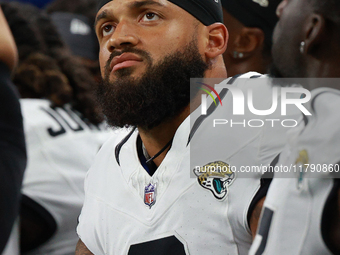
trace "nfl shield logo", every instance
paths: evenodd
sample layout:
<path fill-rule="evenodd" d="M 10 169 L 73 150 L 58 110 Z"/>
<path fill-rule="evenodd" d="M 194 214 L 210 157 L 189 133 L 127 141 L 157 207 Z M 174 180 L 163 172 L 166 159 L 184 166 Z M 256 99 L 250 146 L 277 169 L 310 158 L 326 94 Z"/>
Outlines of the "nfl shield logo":
<path fill-rule="evenodd" d="M 151 210 L 151 207 L 155 204 L 156 200 L 156 184 L 152 184 L 150 183 L 149 185 L 145 187 L 144 196 L 144 202 Z"/>

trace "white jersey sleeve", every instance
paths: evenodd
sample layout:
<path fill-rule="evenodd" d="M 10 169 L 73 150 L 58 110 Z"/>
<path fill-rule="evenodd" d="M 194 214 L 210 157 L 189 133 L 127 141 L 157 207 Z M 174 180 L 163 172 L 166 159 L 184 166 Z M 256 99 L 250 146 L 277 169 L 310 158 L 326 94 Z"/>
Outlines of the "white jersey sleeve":
<path fill-rule="evenodd" d="M 4 255 L 20 255 L 20 251 L 19 249 L 20 245 L 19 242 L 20 238 L 19 233 L 19 219 L 17 219 L 13 226 L 10 237 L 9 238 L 7 242 L 6 246 L 4 250 L 1 254 Z"/>

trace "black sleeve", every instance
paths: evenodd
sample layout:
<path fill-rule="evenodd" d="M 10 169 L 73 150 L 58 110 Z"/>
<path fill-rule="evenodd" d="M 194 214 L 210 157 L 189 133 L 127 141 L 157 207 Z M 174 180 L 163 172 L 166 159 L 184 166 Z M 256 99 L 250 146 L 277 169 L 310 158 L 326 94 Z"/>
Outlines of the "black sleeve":
<path fill-rule="evenodd" d="M 10 70 L 4 63 L 0 62 L 0 253 L 2 252 L 6 244 L 12 228 L 13 223 L 17 216 L 18 212 L 21 186 L 23 174 L 26 164 L 26 153 L 22 118 L 19 101 L 10 79 Z"/>
<path fill-rule="evenodd" d="M 324 206 L 321 223 L 321 230 L 322 238 L 326 245 L 333 254 L 340 254 L 340 219 L 339 217 L 340 213 L 338 201 L 339 201 L 340 179 L 334 177 L 333 182 L 333 187 L 329 194 Z"/>
<path fill-rule="evenodd" d="M 262 175 L 261 181 L 261 185 L 259 190 L 258 191 L 255 195 L 250 205 L 248 210 L 247 217 L 248 226 L 250 226 L 250 220 L 253 212 L 257 204 L 262 198 L 266 196 L 273 177 L 274 175 L 274 173 L 270 171 L 268 171 Z M 270 164 L 272 170 L 275 167 L 279 160 L 280 156 L 280 154 L 278 154 Z"/>
<path fill-rule="evenodd" d="M 250 226 L 250 220 L 253 212 L 258 202 L 267 195 L 268 190 L 271 182 L 273 180 L 270 178 L 262 178 L 261 180 L 261 184 L 260 188 L 254 197 L 250 205 L 248 210 L 247 217 L 248 226 Z"/>
<path fill-rule="evenodd" d="M 57 225 L 55 220 L 51 214 L 42 206 L 31 198 L 27 196 L 23 195 L 21 200 L 20 217 L 20 249 L 22 253 L 29 252 L 43 244 L 47 241 L 53 236 L 57 229 Z"/>

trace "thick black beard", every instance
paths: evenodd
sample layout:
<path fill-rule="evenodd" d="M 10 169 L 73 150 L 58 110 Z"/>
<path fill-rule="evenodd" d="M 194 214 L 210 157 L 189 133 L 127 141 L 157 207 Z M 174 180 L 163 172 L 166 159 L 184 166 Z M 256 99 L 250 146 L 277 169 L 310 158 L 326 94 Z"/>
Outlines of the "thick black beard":
<path fill-rule="evenodd" d="M 101 84 L 96 89 L 97 98 L 107 119 L 109 125 L 113 127 L 119 127 L 136 126 L 145 129 L 151 129 L 168 120 L 172 119 L 183 111 L 185 107 L 189 105 L 191 99 L 196 95 L 197 91 L 190 90 L 190 78 L 203 78 L 205 72 L 209 66 L 204 61 L 199 53 L 196 40 L 193 40 L 187 47 L 166 56 L 160 63 L 153 65 L 148 53 L 140 51 L 136 52 L 133 48 L 124 52 L 132 52 L 141 55 L 148 64 L 146 71 L 141 78 L 131 78 L 132 67 L 118 70 L 117 74 L 118 78 L 113 82 L 109 82 L 109 71 L 106 71 L 106 75 Z"/>

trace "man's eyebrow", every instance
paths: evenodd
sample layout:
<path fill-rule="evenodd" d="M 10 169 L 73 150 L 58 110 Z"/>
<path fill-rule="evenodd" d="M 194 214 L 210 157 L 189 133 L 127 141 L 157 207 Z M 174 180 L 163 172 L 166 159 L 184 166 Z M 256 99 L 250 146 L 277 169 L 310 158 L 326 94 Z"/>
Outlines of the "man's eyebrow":
<path fill-rule="evenodd" d="M 130 3 L 128 7 L 131 9 L 137 9 L 150 5 L 155 5 L 160 7 L 164 7 L 164 5 L 160 3 L 153 0 L 145 0 L 143 1 L 137 1 Z M 98 22 L 102 19 L 104 19 L 108 17 L 108 12 L 109 11 L 105 10 L 103 12 L 98 15 L 95 21 L 94 27 L 96 27 Z"/>
<path fill-rule="evenodd" d="M 138 1 L 132 2 L 133 3 L 129 4 L 129 8 L 134 9 L 142 8 L 143 7 L 149 5 L 156 5 L 162 7 L 164 7 L 164 5 L 160 3 L 153 0 L 146 0 L 142 1 Z"/>
<path fill-rule="evenodd" d="M 100 13 L 97 17 L 95 21 L 94 27 L 96 27 L 98 22 L 102 19 L 104 19 L 108 17 L 108 12 L 109 11 L 105 10 L 104 11 Z"/>

